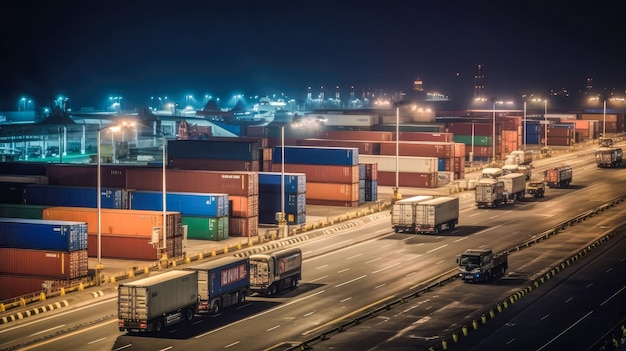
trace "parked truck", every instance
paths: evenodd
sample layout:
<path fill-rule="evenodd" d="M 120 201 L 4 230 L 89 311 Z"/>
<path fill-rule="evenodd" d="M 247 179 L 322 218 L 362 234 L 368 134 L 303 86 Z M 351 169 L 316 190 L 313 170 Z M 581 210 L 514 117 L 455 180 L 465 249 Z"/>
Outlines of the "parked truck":
<path fill-rule="evenodd" d="M 194 271 L 173 270 L 157 275 L 126 283 L 121 283 L 118 287 L 118 326 L 120 331 L 137 332 L 161 332 L 163 328 L 185 320 L 192 320 L 197 310 L 198 302 L 198 285 L 197 281 L 198 273 Z"/>
<path fill-rule="evenodd" d="M 623 152 L 622 148 L 618 147 L 601 147 L 596 149 L 595 155 L 596 161 L 598 167 L 607 168 L 613 168 L 621 166 L 623 156 Z"/>
<path fill-rule="evenodd" d="M 481 173 L 481 178 L 497 179 L 499 177 L 503 175 L 503 170 L 500 168 L 492 167 L 488 167 L 490 168 L 484 168 Z"/>
<path fill-rule="evenodd" d="M 396 201 L 393 206 L 391 213 L 391 223 L 392 227 L 396 233 L 401 232 L 415 232 L 415 213 L 414 206 L 420 202 L 433 199 L 434 196 L 420 195 Z"/>
<path fill-rule="evenodd" d="M 296 288 L 301 277 L 302 267 L 302 251 L 298 248 L 292 248 L 269 254 L 254 254 L 250 256 L 250 289 L 251 293 L 257 293 L 265 295 L 274 295 L 288 288 Z"/>
<path fill-rule="evenodd" d="M 505 276 L 508 265 L 508 252 L 503 252 L 499 254 L 495 254 L 492 249 L 469 249 L 457 256 L 457 263 L 459 267 L 459 277 L 466 282 L 488 282 L 494 279 L 498 279 Z"/>
<path fill-rule="evenodd" d="M 526 193 L 537 198 L 543 198 L 545 195 L 546 184 L 545 181 L 541 180 L 535 180 L 528 182 L 526 185 Z"/>
<path fill-rule="evenodd" d="M 565 165 L 567 166 L 560 166 L 547 169 L 544 173 L 545 177 L 545 181 L 549 188 L 559 188 L 568 187 L 572 180 L 573 171 L 571 166 Z"/>
<path fill-rule="evenodd" d="M 242 303 L 244 302 L 250 291 L 250 282 L 249 271 L 250 267 L 249 258 L 231 257 L 221 259 L 207 262 L 191 266 L 185 268 L 185 271 L 192 271 L 197 273 L 197 277 L 198 313 L 211 313 L 216 314 L 221 312 L 223 308 Z"/>
<path fill-rule="evenodd" d="M 518 162 L 519 165 L 531 165 L 533 160 L 533 151 L 531 150 L 517 150 L 511 152 L 511 155 L 518 156 L 519 161 Z"/>
<path fill-rule="evenodd" d="M 508 196 L 508 200 L 517 201 L 522 200 L 525 194 L 526 186 L 526 180 L 524 175 L 520 173 L 510 173 L 497 178 L 504 183 L 504 188 Z"/>
<path fill-rule="evenodd" d="M 505 190 L 504 182 L 500 180 L 487 178 L 482 178 L 477 181 L 475 192 L 475 201 L 478 208 L 496 207 L 501 204 L 506 204 L 508 200 L 508 197 Z"/>
<path fill-rule="evenodd" d="M 458 224 L 459 212 L 459 197 L 440 197 L 425 201 L 416 204 L 414 208 L 415 214 L 415 233 L 428 233 L 437 234 L 441 231 L 447 229 L 451 230 Z"/>

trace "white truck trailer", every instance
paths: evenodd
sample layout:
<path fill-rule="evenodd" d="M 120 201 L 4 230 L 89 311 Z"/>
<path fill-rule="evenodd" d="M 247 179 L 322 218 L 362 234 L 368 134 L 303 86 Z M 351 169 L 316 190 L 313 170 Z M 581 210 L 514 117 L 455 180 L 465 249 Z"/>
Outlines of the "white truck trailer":
<path fill-rule="evenodd" d="M 415 215 L 415 233 L 426 233 L 437 234 L 441 231 L 446 229 L 451 230 L 458 224 L 459 212 L 459 197 L 440 197 L 425 201 L 419 203 L 414 207 Z"/>
<path fill-rule="evenodd" d="M 175 270 L 127 283 L 121 283 L 118 287 L 118 326 L 120 331 L 137 332 L 152 332 L 159 333 L 166 327 L 185 320 L 192 320 L 197 310 L 198 298 L 197 271 L 188 271 Z"/>
<path fill-rule="evenodd" d="M 257 293 L 265 295 L 274 295 L 279 292 L 288 288 L 296 288 L 301 277 L 302 267 L 302 251 L 298 248 L 291 248 L 268 254 L 254 254 L 250 256 L 250 287 L 251 293 Z"/>
<path fill-rule="evenodd" d="M 415 205 L 421 202 L 433 199 L 433 196 L 424 195 L 420 195 L 396 201 L 393 205 L 391 213 L 391 223 L 392 227 L 396 233 L 401 232 L 415 232 L 415 213 L 414 209 Z"/>
<path fill-rule="evenodd" d="M 501 176 L 497 179 L 500 180 L 504 183 L 504 188 L 508 196 L 508 200 L 517 201 L 521 200 L 525 197 L 526 184 L 526 180 L 524 174 L 518 173 L 512 173 Z"/>

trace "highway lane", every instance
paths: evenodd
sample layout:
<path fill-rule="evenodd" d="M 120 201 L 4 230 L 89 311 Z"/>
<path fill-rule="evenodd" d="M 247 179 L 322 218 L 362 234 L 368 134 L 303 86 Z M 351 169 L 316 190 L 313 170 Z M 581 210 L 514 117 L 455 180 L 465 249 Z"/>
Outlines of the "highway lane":
<path fill-rule="evenodd" d="M 430 236 L 403 234 L 389 234 L 369 242 L 355 243 L 344 249 L 328 254 L 329 258 L 322 256 L 323 246 L 332 249 L 363 239 L 364 233 L 381 233 L 390 232 L 389 219 L 383 216 L 370 227 L 360 227 L 336 233 L 331 236 L 338 241 L 318 240 L 298 244 L 308 256 L 317 258 L 305 260 L 304 282 L 297 290 L 277 299 L 258 299 L 238 309 L 217 317 L 204 318 L 192 326 L 174 330 L 166 337 L 150 338 L 120 335 L 113 324 L 98 329 L 107 329 L 110 333 L 94 339 L 90 330 L 89 336 L 73 336 L 72 340 L 81 338 L 84 345 L 104 337 L 108 344 L 113 338 L 116 345 L 102 349 L 124 347 L 141 350 L 143 346 L 162 348 L 199 346 L 191 339 L 217 339 L 224 342 L 214 348 L 227 347 L 231 349 L 259 349 L 260 340 L 242 337 L 242 330 L 264 332 L 269 336 L 263 339 L 263 344 L 268 346 L 286 340 L 296 340 L 301 333 L 310 334 L 330 320 L 411 288 L 417 288 L 423 279 L 445 271 L 453 265 L 455 255 L 467 247 L 492 244 L 496 241 L 503 247 L 519 241 L 541 229 L 546 217 L 556 222 L 563 211 L 572 213 L 592 203 L 581 204 L 570 201 L 555 206 L 556 195 L 552 201 L 533 201 L 510 205 L 501 209 L 491 210 L 464 209 L 463 220 L 468 213 L 467 223 L 458 227 L 451 233 L 439 236 Z M 574 189 L 554 189 L 564 195 L 570 192 L 580 192 L 580 196 L 599 200 L 612 195 L 611 190 L 600 183 L 585 192 L 585 187 Z M 516 227 L 515 215 L 523 215 L 527 218 L 521 227 Z M 314 262 L 323 258 L 331 262 L 325 267 Z M 528 206 L 528 210 L 516 211 L 514 206 Z M 538 223 L 530 231 L 527 225 L 529 221 Z M 584 184 L 585 175 L 576 173 L 575 177 L 580 175 L 580 183 Z M 107 312 L 115 311 L 115 304 L 111 303 Z M 472 204 L 473 198 L 465 198 L 463 202 Z M 107 315 L 104 310 L 93 315 Z M 91 344 L 90 348 L 97 347 L 98 343 Z M 588 175 L 589 181 L 593 181 L 594 177 Z"/>

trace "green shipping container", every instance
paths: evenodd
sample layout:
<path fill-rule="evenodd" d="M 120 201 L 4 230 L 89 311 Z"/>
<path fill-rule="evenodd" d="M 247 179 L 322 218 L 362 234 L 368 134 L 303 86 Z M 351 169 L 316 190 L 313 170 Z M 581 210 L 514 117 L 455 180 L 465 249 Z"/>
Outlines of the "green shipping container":
<path fill-rule="evenodd" d="M 474 146 L 491 146 L 492 144 L 492 137 L 488 136 L 479 136 L 475 135 L 474 138 Z M 470 135 L 460 135 L 454 134 L 453 137 L 454 142 L 458 143 L 462 143 L 468 146 L 472 146 L 472 136 Z"/>
<path fill-rule="evenodd" d="M 37 205 L 13 204 L 0 204 L 0 217 L 7 218 L 39 219 L 43 219 L 43 213 L 44 209 L 51 206 Z"/>
<path fill-rule="evenodd" d="M 229 223 L 228 221 L 229 217 L 208 217 L 182 216 L 182 224 L 187 226 L 187 238 L 190 239 L 205 240 L 218 241 L 228 239 L 229 235 Z"/>

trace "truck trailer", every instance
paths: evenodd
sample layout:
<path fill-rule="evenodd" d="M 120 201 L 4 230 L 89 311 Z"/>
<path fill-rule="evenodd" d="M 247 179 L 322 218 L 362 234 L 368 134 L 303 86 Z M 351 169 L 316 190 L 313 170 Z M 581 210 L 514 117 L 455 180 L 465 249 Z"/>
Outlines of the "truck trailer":
<path fill-rule="evenodd" d="M 233 257 L 229 257 L 186 267 L 185 271 L 197 272 L 198 313 L 210 313 L 215 314 L 220 313 L 222 309 L 233 305 L 243 303 L 249 294 L 250 288 L 250 284 L 249 271 L 250 267 L 248 258 Z"/>
<path fill-rule="evenodd" d="M 526 186 L 526 182 L 525 175 L 520 173 L 512 173 L 501 176 L 497 179 L 504 183 L 505 192 L 507 192 L 508 200 L 517 201 L 522 200 L 525 194 Z"/>
<path fill-rule="evenodd" d="M 517 156 L 519 160 L 519 165 L 531 165 L 533 160 L 533 151 L 531 150 L 518 150 L 510 152 L 512 156 Z"/>
<path fill-rule="evenodd" d="M 126 283 L 121 283 L 118 287 L 118 326 L 120 331 L 137 332 L 161 332 L 164 328 L 184 320 L 191 321 L 197 311 L 198 297 L 198 285 L 197 281 L 198 273 L 194 271 L 173 270 L 157 275 Z"/>
<path fill-rule="evenodd" d="M 427 233 L 438 234 L 441 230 L 452 229 L 458 224 L 459 212 L 459 197 L 439 197 L 431 200 L 424 201 L 419 203 L 414 207 L 415 215 L 415 233 Z"/>
<path fill-rule="evenodd" d="M 559 188 L 568 187 L 572 180 L 573 171 L 571 166 L 560 166 L 547 169 L 544 173 L 545 177 L 546 184 L 551 188 Z"/>
<path fill-rule="evenodd" d="M 298 248 L 292 248 L 268 254 L 254 254 L 250 256 L 250 289 L 251 293 L 257 293 L 265 295 L 273 295 L 288 288 L 296 288 L 301 277 L 302 267 L 302 251 Z"/>
<path fill-rule="evenodd" d="M 623 156 L 623 152 L 622 148 L 616 147 L 601 147 L 596 149 L 595 155 L 597 166 L 603 168 L 613 168 L 621 166 Z"/>
<path fill-rule="evenodd" d="M 492 249 L 469 249 L 457 256 L 457 263 L 459 267 L 459 277 L 466 282 L 488 282 L 494 279 L 498 279 L 504 276 L 508 267 L 508 252 L 503 252 L 499 254 L 495 254 Z"/>
<path fill-rule="evenodd" d="M 478 208 L 488 208 L 492 207 L 494 208 L 501 204 L 506 204 L 508 200 L 508 197 L 505 190 L 504 182 L 500 180 L 487 178 L 482 178 L 477 181 L 475 192 L 475 201 Z"/>
<path fill-rule="evenodd" d="M 391 213 L 391 223 L 392 227 L 396 233 L 401 232 L 415 232 L 415 205 L 421 202 L 433 199 L 434 196 L 420 195 L 396 201 L 393 205 Z"/>

